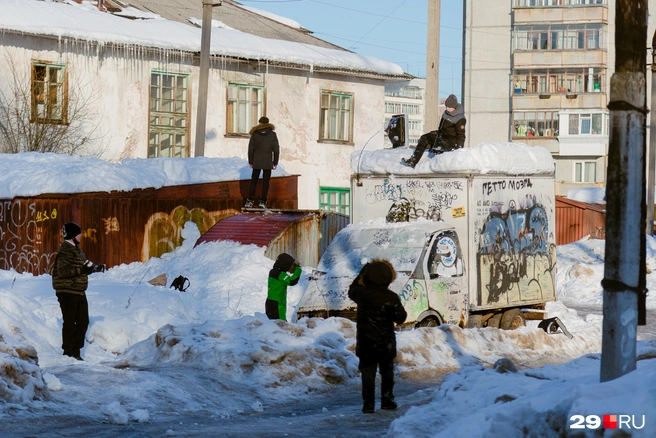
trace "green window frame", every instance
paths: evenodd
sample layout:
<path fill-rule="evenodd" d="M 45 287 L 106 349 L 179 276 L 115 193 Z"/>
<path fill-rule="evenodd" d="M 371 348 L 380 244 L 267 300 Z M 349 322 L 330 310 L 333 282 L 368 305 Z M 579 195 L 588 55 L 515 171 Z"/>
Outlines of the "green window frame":
<path fill-rule="evenodd" d="M 42 123 L 63 124 L 67 123 L 68 92 L 67 88 L 66 69 L 66 65 L 37 61 L 32 61 L 31 90 L 31 96 L 32 100 L 31 111 L 31 121 Z"/>
<path fill-rule="evenodd" d="M 321 90 L 320 108 L 321 110 L 320 119 L 320 130 L 319 141 L 334 141 L 348 143 L 352 143 L 353 119 L 353 94 Z"/>
<path fill-rule="evenodd" d="M 227 121 L 226 125 L 228 134 L 241 134 L 245 135 L 249 133 L 251 128 L 257 125 L 259 118 L 263 115 L 264 107 L 264 87 L 255 85 L 232 83 L 228 83 Z"/>
<path fill-rule="evenodd" d="M 174 73 L 156 70 L 151 70 L 149 133 L 148 158 L 167 157 L 185 158 L 189 156 L 189 92 L 188 85 L 189 75 L 182 73 Z"/>
<path fill-rule="evenodd" d="M 319 209 L 328 211 L 332 211 L 350 216 L 350 202 L 351 198 L 350 189 L 346 188 L 324 187 L 320 187 L 319 200 Z"/>

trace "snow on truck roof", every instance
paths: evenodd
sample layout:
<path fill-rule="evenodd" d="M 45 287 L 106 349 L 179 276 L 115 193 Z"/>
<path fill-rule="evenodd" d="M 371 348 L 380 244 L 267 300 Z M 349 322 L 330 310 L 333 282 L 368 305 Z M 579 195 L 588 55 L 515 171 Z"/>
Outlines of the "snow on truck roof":
<path fill-rule="evenodd" d="M 361 224 L 352 224 L 341 230 L 334 238 L 323 255 L 317 267 L 317 271 L 328 273 L 332 277 L 340 277 L 355 278 L 363 266 L 372 259 L 377 258 L 389 260 L 397 271 L 413 271 L 428 237 L 437 230 L 453 228 L 444 222 L 423 220 L 407 223 L 385 223 L 383 219 Z"/>
<path fill-rule="evenodd" d="M 439 155 L 434 155 L 427 151 L 414 169 L 401 164 L 401 158 L 409 158 L 414 149 L 405 147 L 390 149 L 368 150 L 357 150 L 351 154 L 351 166 L 354 174 L 384 174 L 407 175 L 433 174 L 438 173 L 526 175 L 542 174 L 547 175 L 553 175 L 555 171 L 555 163 L 551 154 L 547 149 L 539 146 L 532 147 L 522 143 L 498 142 L 494 143 L 481 143 L 476 146 L 460 149 Z"/>

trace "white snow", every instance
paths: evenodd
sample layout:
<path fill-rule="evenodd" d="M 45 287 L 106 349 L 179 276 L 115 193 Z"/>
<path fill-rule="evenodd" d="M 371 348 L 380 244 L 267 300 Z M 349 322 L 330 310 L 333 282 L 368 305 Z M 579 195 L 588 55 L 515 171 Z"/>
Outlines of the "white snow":
<path fill-rule="evenodd" d="M 155 435 L 210 435 L 208 421 L 230 436 L 248 435 L 244 429 L 232 430 L 236 418 L 287 425 L 284 430 L 268 430 L 275 433 L 351 436 L 362 424 L 389 423 L 388 436 L 399 437 L 575 436 L 572 415 L 634 415 L 639 426 L 644 414 L 644 428 L 629 431 L 633 437 L 652 437 L 656 432 L 656 338 L 638 340 L 638 369 L 614 381 L 599 383 L 602 315 L 593 313 L 581 318 L 571 307 L 600 306 L 602 293 L 604 241 L 585 240 L 557 247 L 559 301 L 547 305 L 548 315 L 560 317 L 574 337 L 543 332 L 534 320 L 521 330 L 465 329 L 450 325 L 398 332 L 397 393 L 414 383 L 445 379 L 430 391 L 402 398 L 397 420 L 382 411 L 367 417 L 357 411 L 350 420 L 335 414 L 338 406 L 323 403 L 348 392 L 359 398 L 358 358 L 354 355 L 356 324 L 343 318 L 303 319 L 295 323 L 268 320 L 263 313 L 268 272 L 274 264 L 258 246 L 216 241 L 192 248 L 200 232 L 191 222 L 183 230 L 184 244 L 172 252 L 146 262 L 121 265 L 91 276 L 88 291 L 90 322 L 82 363 L 61 355 L 61 312 L 48 275 L 35 276 L 0 270 L 0 420 L 18 436 L 36 435 L 43 419 L 45 427 L 71 425 L 68 433 L 89 424 L 101 435 L 115 433 L 111 427 L 156 427 L 172 417 L 206 418 L 206 423 L 165 424 Z M 109 178 L 114 167 L 142 173 L 136 181 L 162 181 L 169 172 L 190 183 L 207 172 L 183 172 L 195 166 L 185 159 L 176 172 L 174 162 L 142 165 L 146 160 L 110 165 L 94 159 L 45 156 L 45 162 L 74 171 L 89 168 Z M 45 191 L 42 178 L 25 178 L 40 160 L 27 153 L 21 190 L 32 194 Z M 187 276 L 191 285 L 185 294 L 165 286 L 152 286 L 146 281 L 165 272 L 169 284 L 178 274 Z M 312 268 L 305 267 L 300 284 L 289 289 L 287 317 L 291 322 Z M 323 397 L 315 415 L 306 422 L 281 408 L 291 403 L 310 405 L 319 397 Z M 647 236 L 648 288 L 656 288 L 656 239 Z M 511 359 L 520 371 L 502 374 L 492 368 L 501 357 Z M 333 430 L 313 430 L 314 421 L 323 417 Z M 647 309 L 656 309 L 656 298 L 648 296 Z M 603 436 L 584 429 L 579 436 Z M 22 165 L 17 158 L 5 171 Z"/>
<path fill-rule="evenodd" d="M 575 189 L 569 190 L 566 197 L 575 201 L 590 203 L 602 204 L 606 204 L 605 193 L 605 187 L 591 187 L 589 188 L 585 188 Z"/>
<path fill-rule="evenodd" d="M 242 8 L 281 23 L 293 28 L 297 29 L 301 29 L 303 27 L 299 23 L 294 20 L 266 11 L 256 8 L 250 6 L 242 5 L 238 5 Z"/>
<path fill-rule="evenodd" d="M 426 151 L 421 159 L 414 169 L 402 164 L 400 158 L 409 158 L 415 150 L 404 147 L 389 149 L 354 151 L 351 156 L 351 166 L 355 174 L 389 174 L 404 175 L 438 173 L 501 173 L 511 175 L 536 174 L 554 174 L 555 163 L 551 154 L 545 147 L 531 147 L 521 143 L 496 142 L 498 143 L 481 143 L 473 147 L 458 149 L 445 154 L 435 155 Z"/>
<path fill-rule="evenodd" d="M 32 0 L 0 0 L 0 31 L 10 31 L 72 39 L 78 42 L 91 42 L 103 45 L 112 43 L 121 46 L 140 46 L 171 50 L 179 50 L 196 53 L 200 51 L 201 31 L 198 27 L 162 19 L 132 20 L 101 12 L 91 5 L 70 5 Z M 387 75 L 402 75 L 404 70 L 398 65 L 372 57 L 349 52 L 287 41 L 264 38 L 232 29 L 212 27 L 211 55 L 308 65 L 314 67 L 333 68 L 371 72 Z"/>

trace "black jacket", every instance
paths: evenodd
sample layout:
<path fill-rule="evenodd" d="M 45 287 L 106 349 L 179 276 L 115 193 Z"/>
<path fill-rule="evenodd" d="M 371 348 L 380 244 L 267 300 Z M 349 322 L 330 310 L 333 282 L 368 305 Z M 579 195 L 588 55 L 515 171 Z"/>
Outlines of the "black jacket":
<path fill-rule="evenodd" d="M 248 154 L 248 160 L 250 165 L 255 169 L 262 169 L 269 170 L 278 165 L 279 157 L 279 144 L 277 136 L 274 130 L 275 128 L 273 124 L 268 123 L 266 124 L 260 124 L 252 128 L 250 132 L 251 136 L 249 143 Z"/>
<path fill-rule="evenodd" d="M 446 143 L 453 148 L 460 148 L 464 146 L 465 140 L 465 130 L 466 120 L 464 114 L 464 109 L 460 103 L 451 113 L 444 111 L 441 118 L 438 130 Z"/>
<path fill-rule="evenodd" d="M 85 292 L 88 286 L 88 277 L 87 272 L 83 266 L 86 260 L 84 253 L 80 248 L 65 241 L 61 245 L 58 253 L 56 257 L 52 272 L 52 285 L 57 293 L 69 293 L 81 295 L 85 295 Z"/>
<path fill-rule="evenodd" d="M 384 286 L 371 284 L 365 285 L 360 275 L 350 285 L 348 295 L 357 305 L 357 332 L 356 355 L 362 359 L 371 359 L 384 360 L 396 357 L 396 339 L 394 329 L 394 323 L 400 324 L 405 321 L 407 314 L 397 294 L 389 290 Z"/>

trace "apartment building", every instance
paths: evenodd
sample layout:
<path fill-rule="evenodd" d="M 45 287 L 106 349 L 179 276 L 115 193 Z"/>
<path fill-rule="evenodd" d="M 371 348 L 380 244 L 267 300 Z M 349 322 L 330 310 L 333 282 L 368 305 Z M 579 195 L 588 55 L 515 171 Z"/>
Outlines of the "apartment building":
<path fill-rule="evenodd" d="M 420 137 L 424 132 L 424 117 L 426 80 L 423 78 L 414 78 L 406 85 L 400 88 L 393 83 L 385 85 L 385 127 L 392 116 L 396 114 L 407 114 L 408 121 L 409 145 L 416 146 Z M 391 143 L 386 136 L 384 147 L 388 148 L 391 147 Z"/>
<path fill-rule="evenodd" d="M 566 195 L 569 189 L 605 185 L 609 139 L 608 130 L 608 112 L 609 88 L 615 62 L 615 0 L 511 0 L 503 2 L 483 2 L 475 0 L 465 0 L 465 26 L 463 98 L 468 122 L 468 147 L 483 142 L 510 141 L 545 147 L 553 154 L 556 164 L 556 193 Z M 656 10 L 656 0 L 649 0 L 649 10 Z M 654 23 L 650 18 L 648 35 L 653 35 Z"/>

